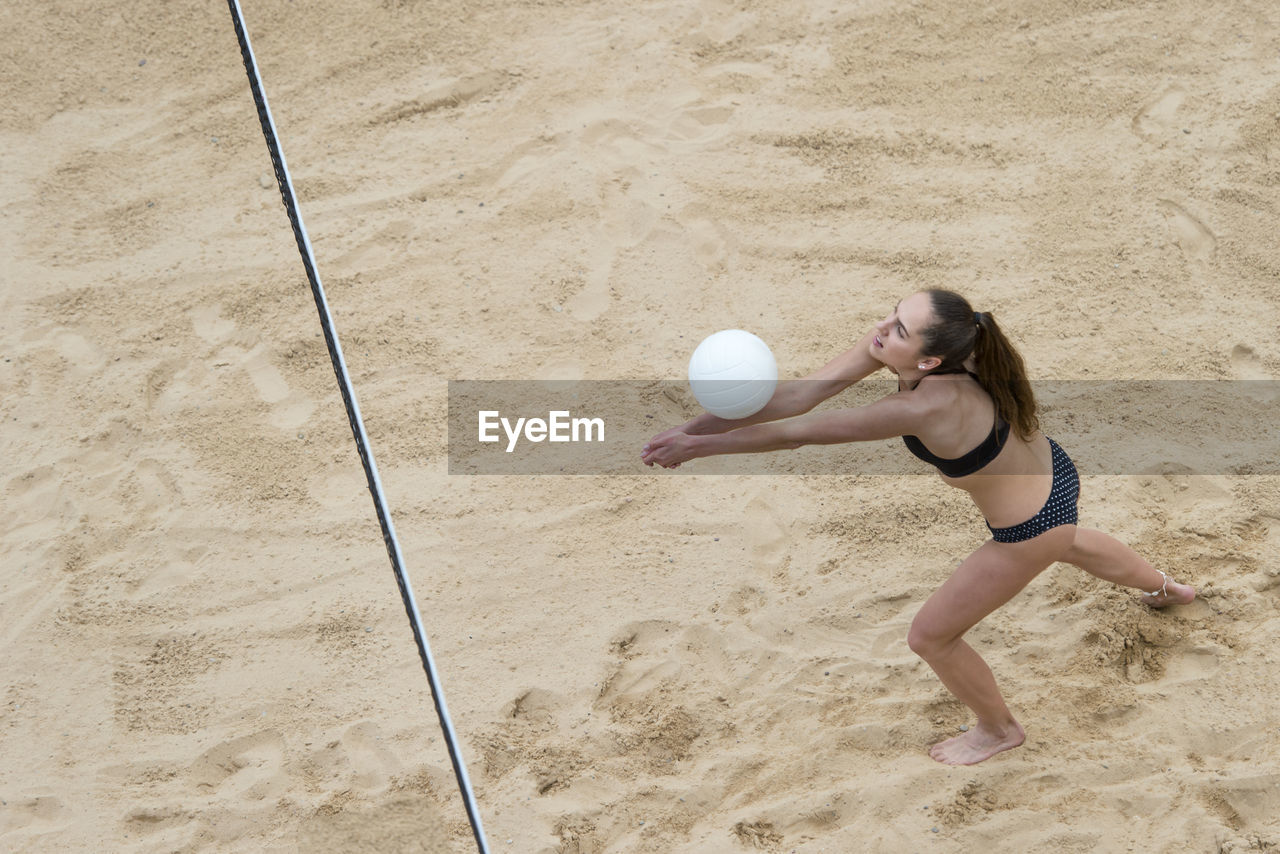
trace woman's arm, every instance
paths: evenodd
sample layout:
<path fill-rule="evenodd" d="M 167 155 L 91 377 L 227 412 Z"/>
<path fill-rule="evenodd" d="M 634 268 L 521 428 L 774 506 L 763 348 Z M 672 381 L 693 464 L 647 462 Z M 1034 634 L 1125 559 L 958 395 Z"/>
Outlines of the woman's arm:
<path fill-rule="evenodd" d="M 815 372 L 801 379 L 780 381 L 770 401 L 757 413 L 742 419 L 725 419 L 706 413 L 701 414 L 683 425 L 671 429 L 654 437 L 654 441 L 676 432 L 692 435 L 718 434 L 756 424 L 788 418 L 807 413 L 819 404 L 883 367 L 882 363 L 871 357 L 869 350 L 875 332 L 867 334 L 860 342 L 839 355 Z"/>
<path fill-rule="evenodd" d="M 828 444 L 885 439 L 917 432 L 923 421 L 937 417 L 946 400 L 941 395 L 899 392 L 863 407 L 821 413 L 779 422 L 751 425 L 723 433 L 707 435 L 691 435 L 684 433 L 655 437 L 642 452 L 642 462 L 670 467 L 691 459 L 722 454 L 751 453 L 798 448 L 810 444 Z"/>

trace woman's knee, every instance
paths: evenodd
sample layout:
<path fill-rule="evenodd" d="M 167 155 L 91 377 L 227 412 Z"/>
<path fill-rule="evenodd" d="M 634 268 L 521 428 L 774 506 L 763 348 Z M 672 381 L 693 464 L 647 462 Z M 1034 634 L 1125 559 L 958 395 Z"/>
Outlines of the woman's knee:
<path fill-rule="evenodd" d="M 910 649 L 921 658 L 927 661 L 938 655 L 958 639 L 949 632 L 939 631 L 938 627 L 931 625 L 930 621 L 918 615 L 913 621 L 908 633 L 907 642 Z"/>

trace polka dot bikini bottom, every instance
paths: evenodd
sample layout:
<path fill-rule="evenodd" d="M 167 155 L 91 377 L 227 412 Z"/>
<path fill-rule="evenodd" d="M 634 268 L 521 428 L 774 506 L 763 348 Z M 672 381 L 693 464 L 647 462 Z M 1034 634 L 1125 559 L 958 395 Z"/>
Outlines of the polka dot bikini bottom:
<path fill-rule="evenodd" d="M 1006 543 L 1018 542 L 1031 539 L 1055 527 L 1066 524 L 1076 524 L 1078 518 L 1077 503 L 1079 492 L 1079 482 L 1077 470 L 1069 457 L 1054 440 L 1050 439 L 1052 465 L 1052 483 L 1050 495 L 1041 510 L 1032 518 L 1015 526 L 996 529 L 987 524 L 995 541 Z"/>

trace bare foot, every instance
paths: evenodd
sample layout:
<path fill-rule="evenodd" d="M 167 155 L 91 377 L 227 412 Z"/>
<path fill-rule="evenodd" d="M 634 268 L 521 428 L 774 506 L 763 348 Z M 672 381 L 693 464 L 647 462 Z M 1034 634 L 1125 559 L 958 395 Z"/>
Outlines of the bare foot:
<path fill-rule="evenodd" d="M 1002 732 L 988 730 L 979 725 L 960 735 L 934 745 L 930 749 L 930 755 L 939 762 L 950 765 L 974 765 L 999 753 L 1019 746 L 1025 741 L 1025 732 L 1018 723 L 1014 722 Z"/>
<path fill-rule="evenodd" d="M 1171 605 L 1180 605 L 1187 604 L 1194 600 L 1196 593 L 1195 589 L 1189 585 L 1179 583 L 1169 580 L 1161 591 L 1153 593 L 1143 593 L 1141 597 L 1142 602 L 1153 608 L 1161 608 Z"/>

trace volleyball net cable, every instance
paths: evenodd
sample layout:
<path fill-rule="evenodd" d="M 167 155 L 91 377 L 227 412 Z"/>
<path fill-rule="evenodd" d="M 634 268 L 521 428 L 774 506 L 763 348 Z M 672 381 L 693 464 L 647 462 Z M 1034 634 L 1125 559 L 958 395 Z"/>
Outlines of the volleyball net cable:
<path fill-rule="evenodd" d="M 481 854 L 489 853 L 474 796 L 447 707 L 435 665 L 404 567 L 400 548 L 386 503 L 378 473 L 320 279 L 309 239 L 299 211 L 283 152 L 280 146 L 243 19 L 238 0 L 227 0 L 249 82 L 283 202 L 294 233 L 317 308 L 324 336 L 373 501 L 383 537 L 428 681 L 447 747 L 475 839 Z"/>

